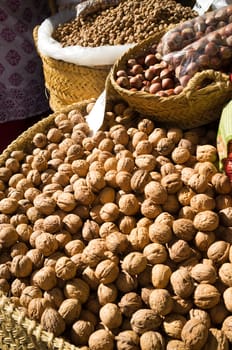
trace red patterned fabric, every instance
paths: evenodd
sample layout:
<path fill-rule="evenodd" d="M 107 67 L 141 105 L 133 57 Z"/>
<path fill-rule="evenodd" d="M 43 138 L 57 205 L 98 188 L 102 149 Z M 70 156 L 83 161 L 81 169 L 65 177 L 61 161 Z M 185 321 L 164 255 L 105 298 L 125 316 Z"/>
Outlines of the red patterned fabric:
<path fill-rule="evenodd" d="M 0 123 L 3 123 L 11 121 L 20 120 L 41 114 L 49 109 L 48 102 L 45 92 L 44 78 L 43 73 L 41 60 L 36 51 L 32 33 L 35 26 L 39 24 L 46 18 L 50 16 L 48 1 L 42 0 L 1 0 L 0 3 Z M 0 136 L 2 136 L 1 128 L 0 124 Z"/>

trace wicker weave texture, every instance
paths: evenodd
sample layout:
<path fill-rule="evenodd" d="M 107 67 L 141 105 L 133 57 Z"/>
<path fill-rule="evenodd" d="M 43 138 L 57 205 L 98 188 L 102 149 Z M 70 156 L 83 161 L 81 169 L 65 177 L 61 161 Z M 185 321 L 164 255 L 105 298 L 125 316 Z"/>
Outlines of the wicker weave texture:
<path fill-rule="evenodd" d="M 196 73 L 190 80 L 188 84 L 180 94 L 167 97 L 159 97 L 145 92 L 139 91 L 134 92 L 121 88 L 115 80 L 117 70 L 125 69 L 126 63 L 129 58 L 134 58 L 145 54 L 151 45 L 151 44 L 158 43 L 164 32 L 159 32 L 130 49 L 117 60 L 114 65 L 107 80 L 107 84 L 108 96 L 119 96 L 126 101 L 132 107 L 139 112 L 152 117 L 159 122 L 163 122 L 178 126 L 184 129 L 198 127 L 209 123 L 219 118 L 223 107 L 232 97 L 232 86 L 228 75 L 211 69 Z"/>

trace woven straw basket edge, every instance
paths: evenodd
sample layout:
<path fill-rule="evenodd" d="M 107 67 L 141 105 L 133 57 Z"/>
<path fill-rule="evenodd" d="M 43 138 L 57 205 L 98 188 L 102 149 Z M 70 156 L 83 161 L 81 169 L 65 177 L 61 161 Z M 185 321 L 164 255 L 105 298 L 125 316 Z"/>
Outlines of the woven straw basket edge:
<path fill-rule="evenodd" d="M 54 334 L 44 331 L 39 324 L 25 316 L 23 312 L 10 302 L 10 299 L 0 292 L 0 349 L 3 350 L 49 350 L 80 350 L 80 348 L 73 345 L 66 341 L 61 337 L 55 337 Z M 94 98 L 73 104 L 62 109 L 58 112 L 49 115 L 32 126 L 25 131 L 4 150 L 0 157 L 0 166 L 3 166 L 4 162 L 10 155 L 13 150 L 25 150 L 30 149 L 31 142 L 34 136 L 38 132 L 43 132 L 48 130 L 53 123 L 56 116 L 62 112 L 68 112 L 74 109 L 84 112 L 86 107 L 89 103 L 94 101 Z"/>
<path fill-rule="evenodd" d="M 50 106 L 53 111 L 58 111 L 66 106 L 92 97 L 96 98 L 101 94 L 105 87 L 105 81 L 109 73 L 111 66 L 105 65 L 88 67 L 66 62 L 62 60 L 58 60 L 44 55 L 40 53 L 37 46 L 38 38 L 38 32 L 39 26 L 36 26 L 33 31 L 33 35 L 35 46 L 42 62 L 45 81 L 45 85 L 49 94 L 49 102 Z"/>

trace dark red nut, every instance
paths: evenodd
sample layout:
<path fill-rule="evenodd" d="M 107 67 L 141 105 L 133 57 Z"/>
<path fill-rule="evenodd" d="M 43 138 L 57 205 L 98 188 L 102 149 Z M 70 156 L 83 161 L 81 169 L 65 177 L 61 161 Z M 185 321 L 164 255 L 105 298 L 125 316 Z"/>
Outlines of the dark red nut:
<path fill-rule="evenodd" d="M 161 90 L 162 88 L 161 84 L 159 83 L 155 83 L 151 84 L 151 85 L 149 89 L 149 92 L 152 94 L 154 94 Z"/>
<path fill-rule="evenodd" d="M 158 61 L 155 55 L 156 54 L 148 54 L 145 58 L 144 62 L 147 67 L 148 65 L 148 67 L 157 63 L 158 63 Z"/>
<path fill-rule="evenodd" d="M 175 88 L 174 87 L 174 82 L 172 78 L 165 78 L 164 80 L 163 78 L 161 85 L 163 90 L 167 90 Z"/>

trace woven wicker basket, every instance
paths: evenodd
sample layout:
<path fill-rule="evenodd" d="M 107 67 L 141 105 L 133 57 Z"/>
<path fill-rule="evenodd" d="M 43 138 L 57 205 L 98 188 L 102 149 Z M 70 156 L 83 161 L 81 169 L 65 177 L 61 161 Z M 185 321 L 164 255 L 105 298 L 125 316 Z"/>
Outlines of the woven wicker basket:
<path fill-rule="evenodd" d="M 55 337 L 54 334 L 44 331 L 40 325 L 34 321 L 26 317 L 24 313 L 14 306 L 6 296 L 0 293 L 0 349 L 3 350 L 60 350 L 79 350 L 79 348 L 71 344 L 60 337 Z M 55 117 L 59 112 L 53 114 L 52 114 L 35 124 L 24 132 L 6 148 L 0 156 L 0 167 L 4 164 L 5 160 L 8 159 L 12 151 L 17 150 L 23 150 L 26 152 L 30 152 L 32 145 L 31 141 L 37 132 L 45 132 L 53 125 Z M 67 112 L 74 109 L 77 109 L 84 112 L 86 107 L 89 102 L 93 102 L 93 99 L 68 106 L 60 111 L 61 112 Z"/>
<path fill-rule="evenodd" d="M 124 100 L 132 107 L 140 113 L 151 116 L 157 121 L 179 126 L 184 129 L 196 127 L 209 123 L 219 118 L 223 107 L 232 97 L 232 85 L 227 74 L 212 70 L 206 70 L 195 74 L 181 93 L 177 95 L 166 97 L 159 97 L 142 91 L 132 92 L 122 88 L 116 83 L 115 79 L 117 70 L 125 69 L 127 60 L 144 54 L 149 48 L 151 44 L 158 43 L 164 32 L 159 32 L 130 49 L 117 60 L 112 68 L 107 80 L 106 86 L 108 91 L 108 96 L 114 97 L 119 96 Z M 208 82 L 206 86 L 204 82 Z"/>
<path fill-rule="evenodd" d="M 45 86 L 49 95 L 49 103 L 52 110 L 57 111 L 71 104 L 91 98 L 97 98 L 105 88 L 105 82 L 106 78 L 109 73 L 111 66 L 100 66 L 92 67 L 82 66 L 45 56 L 38 52 L 39 55 L 42 61 L 45 81 Z M 35 44 L 36 45 L 38 37 L 38 30 L 39 26 L 36 26 L 33 31 L 33 35 Z"/>

